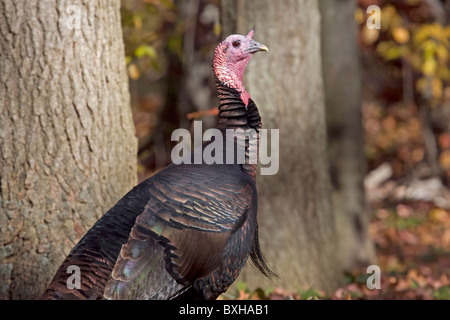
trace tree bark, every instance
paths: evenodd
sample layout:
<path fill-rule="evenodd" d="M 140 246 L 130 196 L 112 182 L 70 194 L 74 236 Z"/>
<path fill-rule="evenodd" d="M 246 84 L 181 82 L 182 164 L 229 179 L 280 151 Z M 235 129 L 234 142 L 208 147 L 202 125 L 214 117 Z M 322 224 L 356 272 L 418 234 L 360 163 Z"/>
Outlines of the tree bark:
<path fill-rule="evenodd" d="M 0 247 L 0 299 L 36 299 L 43 291 L 61 262 L 89 227 L 136 183 L 136 158 L 137 146 L 130 106 L 121 25 L 119 0 L 67 1 L 48 1 L 0 0 Z"/>
<path fill-rule="evenodd" d="M 247 66 L 245 85 L 259 109 L 265 129 L 279 129 L 279 172 L 273 176 L 257 176 L 258 196 L 258 217 L 262 249 L 269 263 L 281 278 L 274 283 L 264 279 L 253 269 L 246 267 L 239 280 L 246 282 L 251 288 L 277 286 L 292 290 L 311 288 L 333 291 L 343 282 L 342 269 L 338 262 L 335 224 L 332 210 L 327 158 L 325 109 L 320 55 L 320 17 L 317 1 L 293 0 L 276 1 L 264 0 L 230 1 L 222 0 L 223 36 L 233 33 L 245 34 L 255 26 L 254 39 L 268 46 L 271 52 L 267 55 L 257 54 Z"/>
<path fill-rule="evenodd" d="M 321 36 L 322 60 L 327 120 L 328 144 L 333 191 L 333 208 L 339 240 L 339 257 L 344 268 L 349 270 L 363 265 L 368 266 L 376 261 L 375 249 L 368 233 L 370 214 L 365 202 L 365 197 L 363 181 L 366 171 L 361 111 L 362 97 L 360 62 L 357 40 L 357 26 L 354 19 L 355 5 L 354 0 L 320 0 L 319 5 L 322 17 L 321 22 L 322 31 Z"/>

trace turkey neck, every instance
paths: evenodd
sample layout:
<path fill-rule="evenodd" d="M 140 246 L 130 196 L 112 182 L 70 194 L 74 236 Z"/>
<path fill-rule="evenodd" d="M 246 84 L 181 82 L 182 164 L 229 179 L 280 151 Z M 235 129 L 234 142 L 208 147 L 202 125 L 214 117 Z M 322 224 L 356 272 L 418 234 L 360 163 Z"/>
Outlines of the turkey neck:
<path fill-rule="evenodd" d="M 236 89 L 228 87 L 222 83 L 216 78 L 217 89 L 219 93 L 219 116 L 217 128 L 222 130 L 231 129 L 235 130 L 240 129 L 247 132 L 252 128 L 256 134 L 256 143 L 249 144 L 249 140 L 246 136 L 245 143 L 245 164 L 242 164 L 243 171 L 250 175 L 254 181 L 256 174 L 256 165 L 255 161 L 250 161 L 250 154 L 257 155 L 252 159 L 258 159 L 259 131 L 262 126 L 261 119 L 257 108 L 254 102 L 250 98 L 247 107 L 241 98 L 241 94 Z M 237 147 L 241 146 L 243 140 L 237 139 Z"/>

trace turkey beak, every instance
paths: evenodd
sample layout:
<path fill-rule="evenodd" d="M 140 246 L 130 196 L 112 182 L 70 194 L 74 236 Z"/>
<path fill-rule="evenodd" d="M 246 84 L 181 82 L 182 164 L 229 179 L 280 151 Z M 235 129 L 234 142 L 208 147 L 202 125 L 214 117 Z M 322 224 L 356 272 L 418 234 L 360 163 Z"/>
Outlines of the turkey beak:
<path fill-rule="evenodd" d="M 269 51 L 268 47 L 255 41 L 252 41 L 249 48 L 246 51 L 250 53 L 254 53 L 260 51 L 265 51 L 269 52 Z"/>

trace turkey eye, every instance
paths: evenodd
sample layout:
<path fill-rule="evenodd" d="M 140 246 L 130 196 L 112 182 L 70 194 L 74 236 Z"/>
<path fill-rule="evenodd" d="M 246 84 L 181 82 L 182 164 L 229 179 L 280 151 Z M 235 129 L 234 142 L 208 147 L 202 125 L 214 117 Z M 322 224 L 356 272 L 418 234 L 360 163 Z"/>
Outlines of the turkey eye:
<path fill-rule="evenodd" d="M 232 44 L 234 48 L 238 48 L 240 45 L 241 44 L 240 41 L 234 41 Z"/>

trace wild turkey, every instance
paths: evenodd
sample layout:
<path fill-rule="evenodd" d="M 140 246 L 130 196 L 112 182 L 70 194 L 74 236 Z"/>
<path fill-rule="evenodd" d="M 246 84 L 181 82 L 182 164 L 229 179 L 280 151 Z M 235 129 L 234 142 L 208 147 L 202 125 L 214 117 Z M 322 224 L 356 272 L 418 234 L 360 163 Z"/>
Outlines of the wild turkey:
<path fill-rule="evenodd" d="M 257 213 L 257 193 L 255 183 L 256 165 L 247 161 L 243 164 L 172 164 L 136 186 L 94 224 L 73 249 L 61 265 L 42 298 L 51 299 L 215 299 L 229 287 L 237 277 L 249 256 L 257 269 L 267 276 L 273 275 L 261 254 L 258 240 Z M 231 35 L 218 45 L 214 52 L 213 67 L 220 99 L 218 128 L 222 130 L 230 128 L 253 129 L 257 132 L 261 127 L 261 120 L 256 106 L 244 88 L 242 80 L 245 68 L 253 53 L 260 51 L 268 51 L 267 47 L 253 40 L 253 30 L 247 35 Z M 71 265 L 79 268 L 81 288 L 70 289 L 66 282 L 71 275 L 68 269 Z"/>

